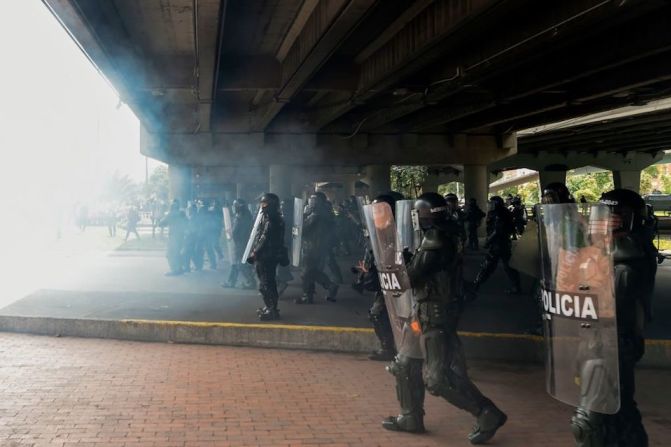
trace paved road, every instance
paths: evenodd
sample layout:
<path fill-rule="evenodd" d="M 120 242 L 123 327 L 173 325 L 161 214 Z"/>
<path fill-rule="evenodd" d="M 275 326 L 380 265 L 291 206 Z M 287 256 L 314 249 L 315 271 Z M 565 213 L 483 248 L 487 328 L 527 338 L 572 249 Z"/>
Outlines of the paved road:
<path fill-rule="evenodd" d="M 0 334 L 0 445 L 17 447 L 100 446 L 156 447 L 235 446 L 467 446 L 464 436 L 471 430 L 472 417 L 431 396 L 427 397 L 426 414 L 427 435 L 396 434 L 379 428 L 381 419 L 397 410 L 392 377 L 383 370 L 383 364 L 352 355 L 241 348 L 161 344 Z M 490 445 L 523 447 L 564 447 L 572 445 L 568 425 L 571 409 L 544 394 L 542 371 L 539 367 L 481 364 L 471 368 L 471 374 L 479 386 L 509 414 L 509 421 Z M 668 446 L 671 441 L 671 392 L 667 372 L 647 370 L 639 372 L 639 401 L 653 446 Z"/>
<path fill-rule="evenodd" d="M 49 257 L 32 256 L 10 266 L 12 274 L 3 281 L 0 297 L 0 314 L 71 318 L 177 320 L 251 323 L 256 321 L 256 308 L 262 304 L 256 291 L 224 290 L 219 285 L 226 278 L 227 266 L 222 264 L 217 271 L 207 270 L 178 277 L 164 277 L 167 266 L 163 251 L 88 250 L 81 249 L 72 253 L 51 253 Z M 466 309 L 460 324 L 461 331 L 522 333 L 534 326 L 537 307 L 530 295 L 507 296 L 501 292 L 509 284 L 500 267 L 493 277 L 482 287 L 480 298 Z M 366 313 L 373 298 L 357 294 L 348 286 L 352 276 L 348 273 L 352 261 L 343 259 L 340 264 L 346 280 L 340 291 L 337 304 L 325 303 L 322 290 L 315 306 L 298 306 L 291 301 L 301 294 L 299 272 L 295 272 L 296 279 L 286 292 L 280 305 L 283 323 L 290 324 L 363 327 L 371 327 Z M 671 338 L 671 288 L 671 261 L 667 261 L 659 270 L 655 303 L 656 320 L 648 329 L 649 338 Z M 96 246 L 110 241 L 100 228 L 97 233 L 71 236 L 66 246 L 86 245 L 86 238 L 93 238 Z M 468 253 L 464 269 L 466 278 L 474 278 L 483 255 Z M 532 289 L 532 282 L 526 277 L 523 283 L 526 292 Z"/>

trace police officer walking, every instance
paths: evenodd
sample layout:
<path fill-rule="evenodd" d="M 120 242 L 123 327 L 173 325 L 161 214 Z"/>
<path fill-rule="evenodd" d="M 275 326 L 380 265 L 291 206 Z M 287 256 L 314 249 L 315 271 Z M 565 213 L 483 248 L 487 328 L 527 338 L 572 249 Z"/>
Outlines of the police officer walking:
<path fill-rule="evenodd" d="M 314 303 L 315 283 L 319 283 L 327 292 L 326 301 L 335 301 L 338 289 L 338 285 L 332 282 L 328 276 L 323 271 L 331 250 L 331 239 L 328 232 L 331 231 L 332 214 L 324 193 L 318 192 L 310 197 L 305 212 L 302 234 L 303 246 L 302 260 L 304 267 L 302 278 L 303 286 L 303 296 L 295 300 L 296 304 L 310 304 Z"/>
<path fill-rule="evenodd" d="M 477 231 L 479 226 L 481 225 L 482 220 L 485 216 L 485 214 L 479 207 L 475 198 L 471 198 L 467 207 L 465 219 L 467 223 L 468 237 L 468 248 L 475 250 L 479 250 L 479 244 Z"/>
<path fill-rule="evenodd" d="M 476 419 L 476 425 L 468 437 L 472 444 L 481 444 L 491 439 L 507 419 L 506 415 L 472 383 L 468 376 L 464 352 L 457 334 L 457 325 L 460 308 L 457 295 L 458 279 L 458 240 L 450 226 L 448 218 L 446 201 L 438 193 L 425 193 L 420 196 L 415 206 L 423 233 L 422 244 L 406 266 L 417 304 L 416 315 L 421 327 L 421 342 L 425 356 L 425 366 L 423 374 L 424 385 L 431 394 L 442 397 L 455 406 L 472 414 Z M 383 423 L 383 427 L 390 430 L 414 432 L 424 432 L 423 409 L 424 392 L 419 376 L 422 370 L 420 361 L 402 356 L 398 356 L 389 368 L 397 379 L 397 394 L 401 404 L 402 414 L 387 418 Z"/>
<path fill-rule="evenodd" d="M 507 293 L 520 293 L 521 289 L 519 273 L 509 265 L 512 252 L 512 245 L 511 238 L 515 232 L 514 226 L 511 213 L 506 207 L 501 197 L 497 196 L 492 196 L 489 202 L 489 210 L 487 216 L 487 240 L 484 247 L 489 249 L 481 268 L 472 284 L 473 291 L 476 292 L 482 283 L 486 281 L 495 270 L 499 260 L 502 261 L 504 270 L 512 284 L 511 288 L 506 290 Z"/>
<path fill-rule="evenodd" d="M 253 219 L 245 201 L 242 199 L 236 199 L 233 203 L 233 210 L 234 214 L 231 233 L 231 239 L 228 243 L 233 243 L 234 247 L 233 254 L 233 258 L 231 261 L 231 267 L 228 280 L 223 287 L 232 288 L 236 287 L 239 273 L 242 273 L 246 281 L 242 287 L 246 289 L 250 289 L 254 287 L 255 281 L 250 266 L 242 262 L 243 255 L 253 227 Z"/>
<path fill-rule="evenodd" d="M 184 212 L 180 208 L 179 203 L 176 199 L 171 205 L 169 212 L 165 217 L 158 222 L 158 226 L 162 229 L 167 226 L 169 230 L 167 249 L 167 257 L 170 270 L 165 276 L 175 276 L 183 273 L 183 249 L 188 225 L 188 221 Z"/>
<path fill-rule="evenodd" d="M 258 228 L 253 233 L 254 237 L 247 262 L 255 265 L 260 290 L 265 306 L 257 311 L 260 320 L 267 321 L 279 319 L 278 296 L 276 277 L 276 271 L 278 264 L 288 265 L 288 258 L 284 242 L 285 224 L 280 211 L 280 202 L 278 196 L 272 193 L 266 193 L 260 198 L 261 218 Z"/>
<path fill-rule="evenodd" d="M 647 447 L 648 439 L 634 396 L 635 390 L 635 366 L 644 354 L 645 342 L 643 332 L 643 322 L 651 319 L 651 301 L 656 272 L 656 250 L 645 227 L 645 202 L 637 192 L 625 189 L 615 189 L 602 195 L 601 203 L 609 206 L 612 213 L 610 221 L 606 223 L 612 230 L 613 243 L 614 287 L 617 324 L 617 347 L 619 378 L 619 410 L 614 414 L 603 414 L 591 410 L 581 403 L 571 421 L 572 430 L 578 447 L 596 447 L 607 446 L 630 447 Z M 606 388 L 607 384 L 594 384 Z M 594 377 L 603 379 L 603 375 Z"/>

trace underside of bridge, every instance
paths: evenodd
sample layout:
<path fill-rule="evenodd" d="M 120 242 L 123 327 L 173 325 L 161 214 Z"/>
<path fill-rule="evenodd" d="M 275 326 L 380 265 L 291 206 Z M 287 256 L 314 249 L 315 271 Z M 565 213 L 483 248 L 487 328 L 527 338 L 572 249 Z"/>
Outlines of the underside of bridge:
<path fill-rule="evenodd" d="M 94 64 L 114 86 L 142 121 L 142 153 L 171 164 L 175 184 L 195 184 L 236 185 L 238 192 L 252 175 L 283 196 L 293 193 L 291 180 L 367 179 L 378 191 L 388 187 L 389 164 L 462 165 L 467 186 L 475 196 L 486 195 L 487 165 L 517 153 L 517 130 L 624 106 L 641 105 L 671 94 L 671 4 L 663 0 L 568 0 L 544 2 L 516 0 L 43 0 Z M 643 135 L 634 135 L 624 144 L 606 146 L 608 152 L 656 152 Z M 570 141 L 549 146 L 539 138 L 527 145 L 529 153 L 564 152 L 573 146 Z"/>

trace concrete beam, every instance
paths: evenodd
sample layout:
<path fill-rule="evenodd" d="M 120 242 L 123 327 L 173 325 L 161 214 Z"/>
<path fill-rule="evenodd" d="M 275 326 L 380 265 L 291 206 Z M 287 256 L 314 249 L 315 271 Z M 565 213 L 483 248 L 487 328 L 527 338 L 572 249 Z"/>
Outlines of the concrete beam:
<path fill-rule="evenodd" d="M 439 0 L 431 2 L 423 1 L 416 2 L 398 20 L 394 22 L 374 41 L 359 54 L 356 59 L 361 65 L 361 73 L 358 90 L 355 98 L 351 101 L 330 107 L 325 109 L 314 118 L 314 126 L 319 130 L 342 116 L 360 104 L 393 85 L 401 79 L 431 62 L 437 53 L 445 53 L 445 48 L 438 45 L 439 42 L 459 29 L 460 25 L 488 9 L 498 2 L 491 0 L 475 0 L 463 2 L 453 2 L 449 0 Z"/>
<path fill-rule="evenodd" d="M 351 166 L 375 164 L 441 165 L 448 164 L 487 164 L 516 153 L 516 138 L 512 135 L 498 137 L 493 135 L 389 134 L 361 134 L 351 139 L 339 134 L 272 134 L 256 133 L 234 134 L 205 133 L 193 134 L 152 134 L 144 130 L 141 134 L 141 152 L 145 155 L 170 163 L 193 165 L 238 166 L 267 166 L 273 164 L 312 166 Z"/>
<path fill-rule="evenodd" d="M 252 131 L 263 131 L 284 107 L 328 59 L 343 40 L 359 22 L 376 0 L 322 0 L 316 6 L 282 62 L 282 74 L 281 85 L 276 94 L 275 101 L 260 109 L 252 121 Z"/>
<path fill-rule="evenodd" d="M 638 193 L 640 190 L 641 170 L 612 170 L 613 177 L 614 187 L 628 189 L 634 191 Z"/>
<path fill-rule="evenodd" d="M 197 128 L 201 131 L 209 132 L 211 128 L 212 105 L 215 97 L 215 79 L 217 75 L 217 64 L 219 52 L 218 31 L 220 20 L 224 20 L 227 1 L 215 0 L 200 0 L 194 3 L 195 8 L 194 13 L 195 38 L 196 78 L 196 86 L 198 106 L 198 113 Z"/>
<path fill-rule="evenodd" d="M 608 170 L 640 170 L 657 162 L 664 157 L 664 153 L 660 151 L 656 153 L 638 152 L 634 150 L 626 153 L 614 153 L 602 151 L 589 153 L 576 151 L 556 152 L 540 151 L 536 153 L 518 153 L 510 157 L 489 163 L 489 170 L 498 171 L 522 168 L 532 169 L 538 171 L 546 170 L 550 166 L 565 166 L 567 170 L 588 166 L 593 166 Z"/>

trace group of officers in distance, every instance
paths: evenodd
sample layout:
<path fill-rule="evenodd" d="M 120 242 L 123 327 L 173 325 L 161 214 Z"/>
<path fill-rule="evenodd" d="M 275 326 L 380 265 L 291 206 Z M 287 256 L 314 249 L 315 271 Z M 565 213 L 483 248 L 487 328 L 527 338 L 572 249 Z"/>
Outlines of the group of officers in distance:
<path fill-rule="evenodd" d="M 644 200 L 634 191 L 618 189 L 604 193 L 599 205 L 576 204 L 564 184 L 554 183 L 543 188 L 542 203 L 536 210 L 540 295 L 546 350 L 546 383 L 549 394 L 577 408 L 569 424 L 578 447 L 647 447 L 648 440 L 634 397 L 634 367 L 644 354 L 643 323 L 651 318 L 651 302 L 658 256 L 646 223 L 647 213 Z M 511 240 L 517 232 L 513 215 L 501 197 L 495 196 L 488 201 L 486 257 L 474 282 L 463 284 L 463 246 L 477 247 L 477 227 L 484 214 L 472 201 L 462 215 L 455 196 L 444 197 L 428 191 L 409 206 L 397 192 L 379 196 L 370 204 L 361 207 L 370 241 L 365 258 L 358 267 L 360 288 L 376 292 L 371 317 L 382 348 L 375 353 L 378 359 L 392 359 L 387 369 L 394 376 L 401 413 L 383 420 L 384 429 L 416 433 L 423 432 L 425 390 L 472 414 L 476 422 L 468 438 L 472 444 L 486 443 L 506 423 L 507 415 L 468 378 L 465 356 L 456 330 L 465 299 L 477 297 L 478 287 L 489 278 L 500 260 L 511 282 L 510 292 L 520 291 L 519 273 L 510 267 Z M 259 309 L 260 320 L 279 319 L 277 273 L 290 264 L 287 233 L 279 198 L 275 194 L 267 193 L 260 198 L 260 210 L 247 247 L 236 243 L 235 259 L 242 261 L 230 271 L 233 283 L 243 261 L 254 266 L 265 306 Z M 322 284 L 334 300 L 337 287 L 322 277 L 325 260 L 324 252 L 308 243 L 303 252 L 304 274 L 304 295 L 297 302 L 311 302 L 315 282 Z M 316 223 L 329 217 L 325 196 L 317 194 L 311 198 L 301 223 L 303 235 L 316 234 L 307 240 L 317 241 L 322 236 Z M 249 211 L 236 210 L 236 217 Z"/>

